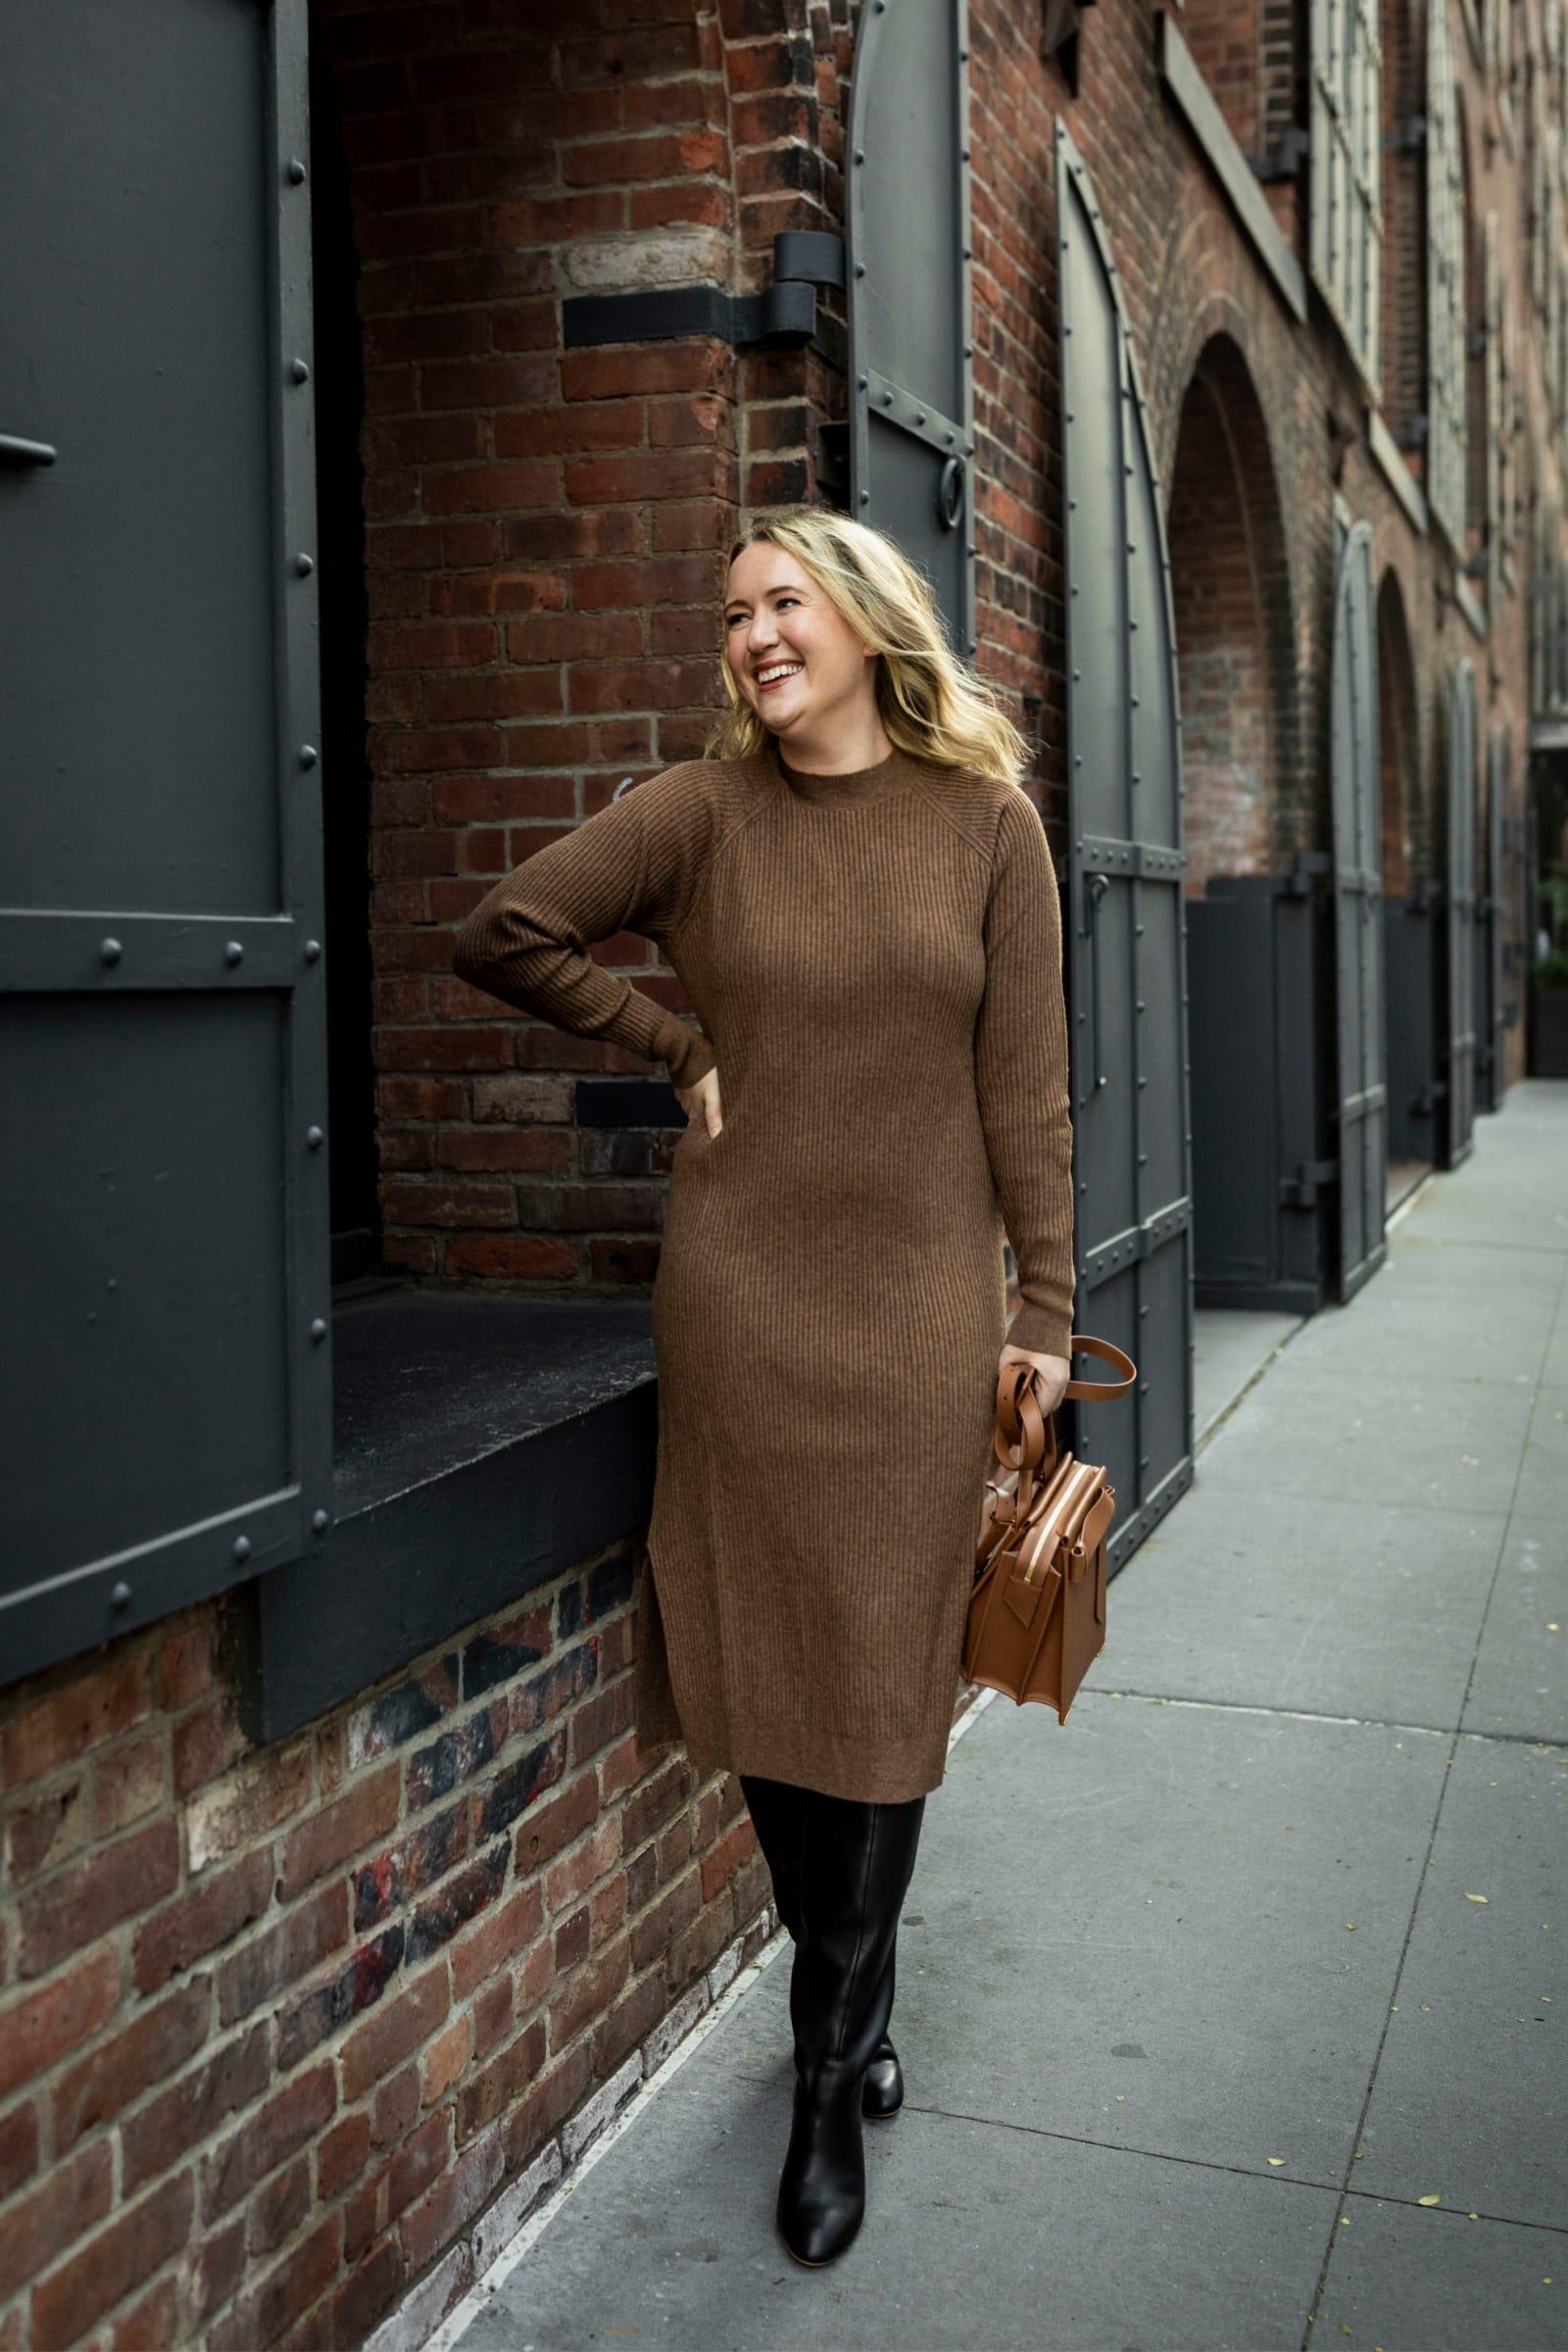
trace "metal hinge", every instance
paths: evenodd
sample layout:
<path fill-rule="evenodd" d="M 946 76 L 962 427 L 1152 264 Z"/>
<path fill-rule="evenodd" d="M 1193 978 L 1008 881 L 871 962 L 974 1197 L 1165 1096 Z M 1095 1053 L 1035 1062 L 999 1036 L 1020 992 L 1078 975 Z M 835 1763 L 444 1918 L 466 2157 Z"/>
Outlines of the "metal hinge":
<path fill-rule="evenodd" d="M 562 305 L 564 344 L 575 348 L 612 342 L 710 334 L 735 348 L 769 343 L 809 342 L 816 330 L 816 287 L 846 284 L 845 241 L 836 231 L 795 230 L 774 235 L 774 282 L 755 294 L 734 295 L 711 281 L 621 293 L 568 297 Z"/>
<path fill-rule="evenodd" d="M 1282 1177 L 1280 1181 L 1280 1205 L 1287 1208 L 1311 1209 L 1316 1207 L 1318 1190 L 1338 1182 L 1340 1175 L 1340 1162 L 1332 1157 L 1298 1162 L 1294 1174 Z"/>

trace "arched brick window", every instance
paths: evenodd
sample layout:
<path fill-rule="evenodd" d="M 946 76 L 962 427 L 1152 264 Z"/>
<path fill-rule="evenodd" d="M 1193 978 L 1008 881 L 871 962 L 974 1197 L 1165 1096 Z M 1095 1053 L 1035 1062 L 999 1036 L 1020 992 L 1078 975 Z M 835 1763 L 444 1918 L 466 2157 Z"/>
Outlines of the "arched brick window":
<path fill-rule="evenodd" d="M 1465 331 L 1463 167 L 1457 122 L 1447 0 L 1432 0 L 1429 16 L 1427 67 L 1428 396 L 1427 496 L 1430 509 L 1457 553 L 1464 554 L 1467 505 L 1467 423 Z"/>
<path fill-rule="evenodd" d="M 1377 397 L 1381 366 L 1381 270 L 1383 223 L 1381 201 L 1382 58 L 1378 0 L 1311 0 L 1311 271 L 1367 385 Z"/>

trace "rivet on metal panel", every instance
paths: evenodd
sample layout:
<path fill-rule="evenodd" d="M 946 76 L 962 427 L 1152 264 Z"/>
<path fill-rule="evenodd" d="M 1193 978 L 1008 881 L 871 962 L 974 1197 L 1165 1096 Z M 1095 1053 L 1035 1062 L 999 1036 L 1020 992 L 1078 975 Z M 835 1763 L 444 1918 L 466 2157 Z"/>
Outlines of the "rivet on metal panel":
<path fill-rule="evenodd" d="M 858 388 L 863 390 L 867 388 L 868 382 L 868 378 L 864 373 L 858 376 Z"/>
<path fill-rule="evenodd" d="M 313 1515 L 312 1524 L 314 1532 L 318 1534 L 324 1531 L 329 1523 L 329 1514 L 325 1509 L 318 1508 Z"/>
<path fill-rule="evenodd" d="M 858 149 L 854 151 L 854 160 L 857 165 L 864 164 L 865 159 L 865 154 L 863 149 Z"/>
<path fill-rule="evenodd" d="M 103 940 L 100 947 L 100 958 L 107 965 L 113 965 L 120 960 L 123 951 L 121 941 L 111 937 Z"/>
<path fill-rule="evenodd" d="M 972 257 L 972 248 L 966 245 L 962 249 L 962 259 L 968 262 Z"/>
<path fill-rule="evenodd" d="M 964 147 L 960 152 L 960 160 L 966 163 L 970 161 L 971 153 L 969 147 Z"/>
<path fill-rule="evenodd" d="M 315 566 L 314 560 L 309 554 L 302 552 L 296 557 L 295 567 L 299 575 L 303 577 L 308 576 L 314 571 Z"/>
<path fill-rule="evenodd" d="M 1071 677 L 1074 682 L 1078 682 L 1081 678 L 1081 672 L 1078 668 L 1074 667 L 1071 672 Z"/>
<path fill-rule="evenodd" d="M 966 343 L 963 347 L 963 355 L 966 359 L 972 357 L 974 348 L 973 343 Z"/>
<path fill-rule="evenodd" d="M 894 396 L 891 391 L 885 391 L 881 396 L 883 406 L 891 406 Z"/>
<path fill-rule="evenodd" d="M 112 1589 L 110 1595 L 111 1605 L 117 1610 L 122 1610 L 128 1605 L 131 1597 L 131 1587 L 122 1580 L 117 1582 Z"/>
<path fill-rule="evenodd" d="M 870 495 L 868 491 L 862 490 L 859 497 L 859 502 L 862 506 L 869 503 Z"/>
<path fill-rule="evenodd" d="M 305 183 L 307 176 L 307 167 L 300 158 L 292 158 L 287 168 L 287 174 L 291 183 L 297 186 Z"/>
<path fill-rule="evenodd" d="M 224 949 L 224 960 L 231 966 L 239 965 L 243 958 L 244 950 L 241 943 L 229 940 Z"/>
<path fill-rule="evenodd" d="M 915 420 L 918 425 L 923 425 L 927 420 L 927 412 L 918 412 Z"/>
<path fill-rule="evenodd" d="M 312 939 L 305 942 L 304 955 L 307 961 L 314 962 L 319 958 L 321 952 L 320 942 Z"/>
<path fill-rule="evenodd" d="M 1105 1086 L 1108 1082 L 1106 1076 L 1102 1074 L 1098 1076 L 1096 1082 L 1097 1090 Z"/>
<path fill-rule="evenodd" d="M 855 273 L 858 278 L 863 278 L 866 272 L 866 269 L 864 264 L 857 263 L 855 267 Z"/>
<path fill-rule="evenodd" d="M 313 1342 L 318 1343 L 326 1337 L 327 1331 L 326 1321 L 320 1317 L 315 1317 L 310 1326 L 310 1336 Z"/>
<path fill-rule="evenodd" d="M 968 652 L 971 657 L 977 652 L 977 640 L 970 639 L 968 646 Z"/>
<path fill-rule="evenodd" d="M 956 434 L 950 430 L 945 436 L 945 440 L 950 447 L 956 439 Z"/>
<path fill-rule="evenodd" d="M 313 768 L 318 760 L 319 755 L 316 746 L 304 743 L 300 748 L 298 757 L 300 765 L 307 769 Z"/>
<path fill-rule="evenodd" d="M 1069 512 L 1076 511 L 1078 501 L 1070 496 L 1067 502 Z"/>
<path fill-rule="evenodd" d="M 292 362 L 291 374 L 296 385 L 304 385 L 310 378 L 310 368 L 304 358 L 297 358 Z"/>
<path fill-rule="evenodd" d="M 232 1549 L 232 1555 L 236 1561 L 243 1562 L 250 1556 L 252 1547 L 249 1538 L 241 1534 L 235 1541 Z"/>
<path fill-rule="evenodd" d="M 1069 410 L 1065 412 L 1065 421 L 1071 423 L 1075 421 L 1075 412 Z"/>
<path fill-rule="evenodd" d="M 314 1151 L 318 1150 L 324 1139 L 324 1131 L 318 1124 L 313 1124 L 307 1131 L 306 1139 L 310 1149 Z"/>

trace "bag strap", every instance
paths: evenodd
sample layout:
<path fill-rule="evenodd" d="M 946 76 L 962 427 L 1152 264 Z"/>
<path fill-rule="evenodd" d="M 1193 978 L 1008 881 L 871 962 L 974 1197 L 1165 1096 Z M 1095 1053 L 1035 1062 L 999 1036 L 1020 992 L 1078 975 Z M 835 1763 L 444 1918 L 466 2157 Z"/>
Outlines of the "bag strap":
<path fill-rule="evenodd" d="M 1109 1399 L 1123 1395 L 1133 1386 L 1137 1376 L 1136 1366 L 1131 1358 L 1111 1342 L 1085 1335 L 1074 1334 L 1069 1341 L 1068 1357 L 1081 1350 L 1092 1353 L 1119 1368 L 1124 1376 L 1115 1382 L 1094 1382 L 1070 1378 L 1063 1393 L 1066 1398 Z"/>

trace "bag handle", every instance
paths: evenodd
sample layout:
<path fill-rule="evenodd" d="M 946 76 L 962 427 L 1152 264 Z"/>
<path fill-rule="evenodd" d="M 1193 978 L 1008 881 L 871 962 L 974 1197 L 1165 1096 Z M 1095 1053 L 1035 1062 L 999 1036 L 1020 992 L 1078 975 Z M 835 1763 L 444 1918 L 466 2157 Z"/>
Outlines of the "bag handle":
<path fill-rule="evenodd" d="M 993 1435 L 993 1455 L 1006 1469 L 1018 1468 L 1023 1509 L 1042 1462 L 1048 1479 L 1058 1460 L 1054 1410 L 1049 1420 L 1042 1410 L 1036 1389 L 1038 1367 L 1015 1360 L 1003 1364 L 999 1373 Z M 1113 1383 L 1068 1378 L 1063 1398 L 1111 1399 L 1125 1394 L 1138 1378 L 1133 1359 L 1112 1343 L 1087 1335 L 1073 1334 L 1069 1341 L 1069 1355 L 1079 1351 L 1091 1352 L 1119 1369 L 1123 1376 Z"/>

